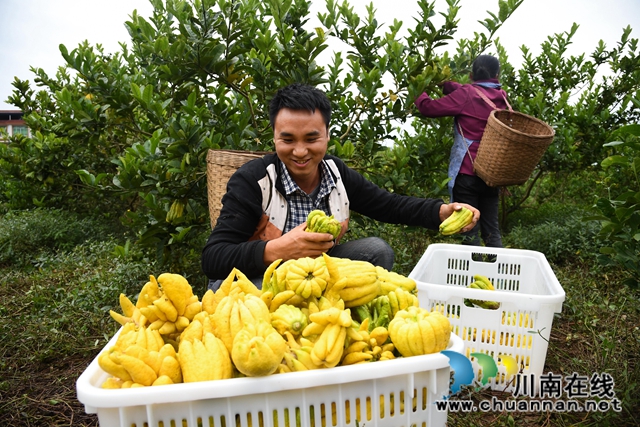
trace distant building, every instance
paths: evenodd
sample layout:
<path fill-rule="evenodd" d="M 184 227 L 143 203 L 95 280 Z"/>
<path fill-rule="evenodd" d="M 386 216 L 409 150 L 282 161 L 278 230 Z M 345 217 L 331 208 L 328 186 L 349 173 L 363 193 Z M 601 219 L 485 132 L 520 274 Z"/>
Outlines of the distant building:
<path fill-rule="evenodd" d="M 0 130 L 10 136 L 21 134 L 27 136 L 31 136 L 30 131 L 25 122 L 22 118 L 24 114 L 19 110 L 0 110 Z M 5 140 L 5 135 L 0 131 L 0 140 Z"/>

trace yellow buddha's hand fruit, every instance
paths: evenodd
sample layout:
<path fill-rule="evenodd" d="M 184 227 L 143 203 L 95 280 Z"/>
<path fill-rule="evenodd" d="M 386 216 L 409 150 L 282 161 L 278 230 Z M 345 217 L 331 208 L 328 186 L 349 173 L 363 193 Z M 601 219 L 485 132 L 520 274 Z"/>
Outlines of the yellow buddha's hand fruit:
<path fill-rule="evenodd" d="M 340 278 L 345 280 L 344 284 L 338 292 L 339 296 L 344 302 L 345 307 L 349 308 L 361 306 L 371 301 L 381 294 L 381 286 L 376 268 L 373 264 L 366 261 L 354 260 L 343 258 L 331 257 L 337 267 Z"/>
<path fill-rule="evenodd" d="M 288 348 L 287 344 L 284 338 L 272 327 L 270 323 L 263 319 L 259 319 L 254 323 L 247 323 L 236 335 L 233 341 L 233 346 L 231 354 L 231 358 L 238 371 L 249 377 L 266 376 L 272 374 L 277 370 Z"/>
<path fill-rule="evenodd" d="M 341 230 L 341 223 L 332 216 L 327 216 L 325 212 L 321 210 L 314 210 L 309 213 L 306 221 L 307 225 L 305 231 L 321 233 L 329 233 L 336 239 L 340 236 Z"/>
<path fill-rule="evenodd" d="M 153 382 L 157 379 L 157 375 L 153 368 L 140 359 L 136 357 L 119 352 L 115 353 L 112 353 L 111 357 L 114 362 L 122 366 L 129 374 L 133 382 L 145 386 L 151 386 Z"/>
<path fill-rule="evenodd" d="M 440 224 L 439 229 L 440 233 L 444 235 L 451 235 L 460 232 L 463 228 L 472 223 L 473 219 L 473 212 L 463 206 L 460 210 L 455 211 L 446 219 Z"/>
<path fill-rule="evenodd" d="M 392 271 L 389 271 L 382 267 L 376 265 L 376 269 L 381 288 L 381 294 L 386 295 L 390 292 L 400 288 L 408 292 L 415 294 L 417 293 L 416 284 L 415 280 Z"/>
<path fill-rule="evenodd" d="M 192 287 L 184 277 L 178 274 L 168 273 L 162 273 L 157 279 L 157 281 L 160 285 L 164 294 L 172 304 L 176 311 L 178 316 L 184 316 L 187 306 L 190 302 L 190 300 L 193 295 Z"/>
<path fill-rule="evenodd" d="M 180 341 L 178 353 L 178 360 L 180 364 L 183 380 L 184 383 L 203 381 L 225 379 L 231 378 L 233 373 L 233 369 L 228 352 L 223 342 L 211 333 L 205 333 L 203 340 L 195 339 L 193 341 L 183 340 Z"/>
<path fill-rule="evenodd" d="M 442 313 L 435 311 L 429 311 L 420 307 L 411 306 L 406 309 L 398 311 L 390 323 L 388 329 L 390 338 L 396 348 L 402 356 L 407 357 L 435 353 L 446 349 L 450 338 L 451 330 L 451 326 L 449 320 Z"/>
<path fill-rule="evenodd" d="M 396 288 L 395 290 L 388 293 L 387 296 L 389 302 L 390 310 L 390 317 L 393 318 L 398 311 L 403 310 L 411 306 L 419 307 L 419 301 L 416 295 L 410 292 L 406 291 L 402 288 Z"/>
<path fill-rule="evenodd" d="M 486 276 L 478 275 L 473 275 L 474 281 L 469 284 L 468 288 L 473 289 L 485 290 L 494 291 L 495 288 L 490 280 Z M 480 307 L 485 309 L 496 310 L 500 308 L 500 303 L 495 301 L 484 300 L 476 299 L 471 299 L 465 298 L 464 301 L 465 305 L 473 307 L 474 306 Z"/>
<path fill-rule="evenodd" d="M 286 304 L 282 304 L 271 314 L 271 324 L 283 337 L 287 331 L 296 336 L 300 334 L 308 324 L 307 316 L 304 314 L 300 308 Z"/>
<path fill-rule="evenodd" d="M 249 294 L 247 295 L 240 292 L 234 292 L 224 297 L 217 306 L 215 312 L 211 318 L 215 335 L 221 339 L 227 348 L 229 354 L 231 354 L 234 338 L 241 329 L 248 323 L 254 323 L 259 319 L 270 320 L 270 312 L 265 302 L 255 295 Z"/>
<path fill-rule="evenodd" d="M 302 257 L 288 264 L 285 280 L 287 289 L 292 290 L 304 299 L 311 297 L 319 298 L 325 289 L 330 276 L 323 258 Z"/>

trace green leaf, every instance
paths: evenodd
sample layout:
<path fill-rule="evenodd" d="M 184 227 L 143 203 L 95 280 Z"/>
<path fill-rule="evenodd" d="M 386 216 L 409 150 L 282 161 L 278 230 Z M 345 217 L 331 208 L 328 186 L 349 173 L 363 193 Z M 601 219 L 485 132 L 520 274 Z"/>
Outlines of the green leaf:
<path fill-rule="evenodd" d="M 152 102 L 153 98 L 153 87 L 150 85 L 146 85 L 143 90 L 142 99 L 143 101 L 146 106 L 150 106 Z"/>
<path fill-rule="evenodd" d="M 607 168 L 616 165 L 625 165 L 629 163 L 629 159 L 626 157 L 619 155 L 613 155 L 615 156 L 610 156 L 606 158 L 600 163 L 603 168 Z"/>
<path fill-rule="evenodd" d="M 95 175 L 94 175 L 87 171 L 83 169 L 81 170 L 77 170 L 76 172 L 80 178 L 82 182 L 88 185 L 94 185 L 96 180 Z"/>
<path fill-rule="evenodd" d="M 640 124 L 630 124 L 628 125 L 622 126 L 613 132 L 614 137 L 615 136 L 620 135 L 630 134 L 628 135 L 640 136 Z"/>

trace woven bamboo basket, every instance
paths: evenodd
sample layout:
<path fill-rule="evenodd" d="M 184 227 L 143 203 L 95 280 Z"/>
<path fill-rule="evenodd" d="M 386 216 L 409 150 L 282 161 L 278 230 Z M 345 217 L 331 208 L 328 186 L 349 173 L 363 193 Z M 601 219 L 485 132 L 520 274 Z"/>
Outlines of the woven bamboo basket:
<path fill-rule="evenodd" d="M 211 227 L 214 227 L 221 210 L 222 204 L 221 200 L 226 191 L 227 182 L 236 170 L 247 162 L 254 159 L 262 157 L 270 152 L 260 152 L 233 150 L 212 150 L 207 153 L 207 187 L 208 203 Z"/>
<path fill-rule="evenodd" d="M 490 186 L 520 185 L 527 181 L 546 150 L 553 140 L 555 133 L 554 129 L 546 123 L 538 119 L 516 111 L 500 110 L 494 110 L 490 115 L 481 140 L 475 160 L 473 164 L 475 173 Z"/>

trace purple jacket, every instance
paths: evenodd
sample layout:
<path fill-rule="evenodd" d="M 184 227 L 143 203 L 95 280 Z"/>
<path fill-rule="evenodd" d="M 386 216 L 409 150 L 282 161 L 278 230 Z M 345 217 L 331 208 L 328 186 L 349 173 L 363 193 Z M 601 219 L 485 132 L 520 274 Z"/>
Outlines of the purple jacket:
<path fill-rule="evenodd" d="M 465 138 L 476 141 L 481 139 L 488 118 L 492 109 L 476 92 L 472 84 L 462 84 L 455 82 L 445 82 L 443 89 L 444 96 L 438 99 L 432 99 L 425 92 L 415 100 L 415 104 L 422 115 L 432 118 L 450 116 L 455 117 L 460 125 Z M 506 109 L 507 105 L 505 101 L 506 95 L 505 90 L 483 87 L 478 88 L 500 109 Z M 499 84 L 498 78 L 478 81 L 477 83 L 490 83 Z"/>
<path fill-rule="evenodd" d="M 479 144 L 477 143 L 482 137 L 489 116 L 493 108 L 477 93 L 476 88 L 484 94 L 499 109 L 507 108 L 506 94 L 500 87 L 498 79 L 487 79 L 464 85 L 456 82 L 446 82 L 443 88 L 444 96 L 439 99 L 432 99 L 425 92 L 416 99 L 415 103 L 421 113 L 427 117 L 435 117 L 454 116 L 454 143 L 451 150 L 448 172 L 448 186 L 450 197 L 453 202 L 453 189 L 458 174 L 475 175 L 472 159 L 476 157 Z M 462 128 L 462 135 L 459 133 Z"/>

